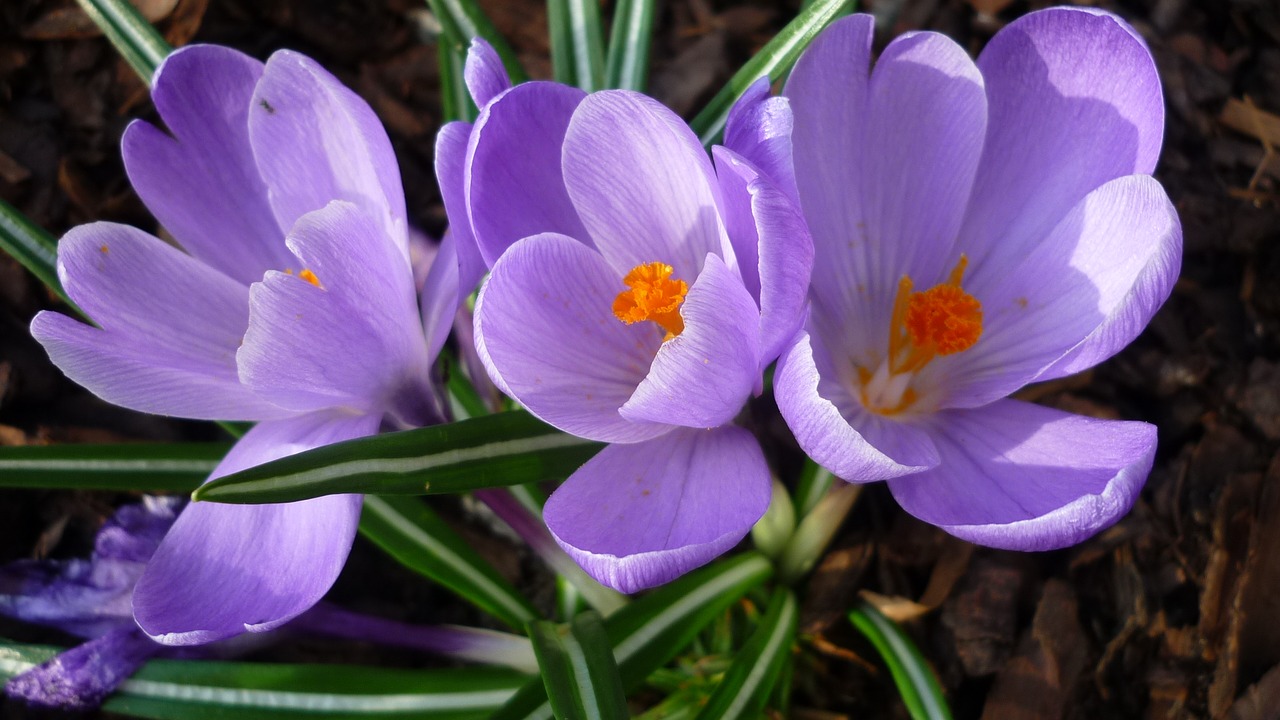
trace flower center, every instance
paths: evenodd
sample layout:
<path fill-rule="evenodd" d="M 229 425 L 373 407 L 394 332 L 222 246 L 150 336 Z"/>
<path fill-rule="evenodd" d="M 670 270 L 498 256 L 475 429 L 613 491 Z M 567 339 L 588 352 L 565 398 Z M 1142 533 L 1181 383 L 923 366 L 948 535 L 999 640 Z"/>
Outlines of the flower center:
<path fill-rule="evenodd" d="M 983 315 L 980 301 L 961 288 L 961 281 L 968 259 L 962 255 L 946 281 L 923 292 L 913 292 L 912 279 L 904 275 L 899 284 L 891 319 L 888 357 L 874 373 L 860 366 L 856 367 L 862 387 L 861 395 L 864 406 L 873 412 L 884 415 L 895 415 L 910 408 L 917 401 L 917 395 L 911 387 L 912 377 L 936 357 L 950 355 L 970 349 L 981 337 Z"/>
<path fill-rule="evenodd" d="M 664 340 L 669 340 L 680 334 L 684 328 L 684 322 L 677 309 L 683 302 L 689 288 L 684 281 L 671 279 L 673 267 L 658 261 L 635 266 L 622 280 L 629 289 L 618 294 L 613 303 L 613 312 L 618 319 L 628 325 L 647 320 L 655 323 L 668 332 Z"/>

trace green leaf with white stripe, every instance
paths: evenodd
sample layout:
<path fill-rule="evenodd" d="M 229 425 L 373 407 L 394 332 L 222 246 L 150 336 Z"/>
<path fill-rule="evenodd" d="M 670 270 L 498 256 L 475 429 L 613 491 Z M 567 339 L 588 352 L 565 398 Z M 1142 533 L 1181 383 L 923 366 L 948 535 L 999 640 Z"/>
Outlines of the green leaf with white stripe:
<path fill-rule="evenodd" d="M 791 68 L 804 50 L 820 31 L 833 21 L 852 10 L 854 0 L 817 0 L 803 10 L 736 73 L 693 120 L 690 125 L 706 147 L 719 142 L 731 107 L 753 82 L 767 75 L 772 82 L 782 78 Z"/>
<path fill-rule="evenodd" d="M 563 433 L 524 412 L 508 412 L 412 430 L 376 435 L 313 449 L 214 480 L 196 490 L 193 499 L 234 503 L 271 503 L 295 501 L 333 494 L 368 493 L 383 495 L 457 493 L 493 487 L 564 479 L 604 446 Z"/>
<path fill-rule="evenodd" d="M 126 0 L 78 0 L 81 7 L 138 75 L 149 85 L 157 69 L 172 48 L 147 20 Z"/>
<path fill-rule="evenodd" d="M 57 274 L 57 244 L 54 238 L 11 205 L 0 198 L 0 248 L 16 260 L 73 309 L 76 307 L 60 284 Z"/>
<path fill-rule="evenodd" d="M 619 0 L 614 12 L 606 63 L 606 87 L 633 90 L 643 92 L 647 85 L 650 52 L 655 11 L 655 0 Z"/>
<path fill-rule="evenodd" d="M 598 613 L 591 611 L 578 615 L 563 626 L 544 621 L 531 623 L 529 631 L 543 680 L 555 717 L 561 720 L 609 720 L 628 717 L 625 697 L 619 673 L 601 617 Z"/>
<path fill-rule="evenodd" d="M 865 636 L 869 639 L 886 664 L 908 711 L 913 720 L 952 720 L 952 716 L 940 686 L 930 666 L 908 636 L 894 623 L 865 601 L 861 601 L 849 614 L 850 622 Z"/>
<path fill-rule="evenodd" d="M 499 55 L 507 72 L 513 83 L 524 82 L 528 77 L 511 46 L 499 32 L 475 0 L 427 0 L 428 5 L 441 24 L 444 35 L 455 38 L 462 43 L 465 57 L 465 48 L 473 38 L 483 38 L 492 46 Z"/>
<path fill-rule="evenodd" d="M 516 629 L 522 629 L 531 621 L 538 619 L 538 613 L 526 599 L 508 583 L 455 532 L 418 498 L 387 496 L 366 496 L 360 523 L 360 532 L 402 564 L 448 588 L 466 600 Z"/>
<path fill-rule="evenodd" d="M 0 447 L 0 487 L 19 488 L 97 489 L 119 491 L 158 491 L 191 492 L 208 476 L 231 446 L 224 443 L 175 443 L 167 444 L 64 445 Z"/>
<path fill-rule="evenodd" d="M 798 616 L 798 607 L 794 592 L 790 588 L 780 587 L 773 592 L 767 611 L 746 643 L 737 653 L 732 664 L 698 716 L 698 720 L 723 720 L 754 719 L 760 717 L 790 655 L 791 649 L 796 639 Z"/>
<path fill-rule="evenodd" d="M 576 86 L 589 92 L 603 89 L 605 77 L 605 63 L 598 0 L 547 0 L 548 19 L 554 76 L 557 81 Z"/>
<path fill-rule="evenodd" d="M 302 665 L 162 660 L 151 660 L 103 704 L 106 711 L 159 720 L 231 720 L 235 718 L 256 718 L 324 720 L 354 720 L 358 718 L 417 718 L 437 720 L 465 720 L 485 718 L 529 678 L 517 672 L 488 668 L 409 670 L 336 665 Z M 27 670 L 57 654 L 59 648 L 0 642 L 0 677 L 7 678 Z"/>
<path fill-rule="evenodd" d="M 637 688 L 654 672 L 676 656 L 714 618 L 772 575 L 772 565 L 764 556 L 753 552 L 720 561 L 695 571 L 634 601 L 608 618 L 605 624 L 625 691 L 629 692 Z M 491 720 L 549 720 L 553 713 L 542 681 L 533 681 L 521 689 L 511 701 L 493 716 Z"/>

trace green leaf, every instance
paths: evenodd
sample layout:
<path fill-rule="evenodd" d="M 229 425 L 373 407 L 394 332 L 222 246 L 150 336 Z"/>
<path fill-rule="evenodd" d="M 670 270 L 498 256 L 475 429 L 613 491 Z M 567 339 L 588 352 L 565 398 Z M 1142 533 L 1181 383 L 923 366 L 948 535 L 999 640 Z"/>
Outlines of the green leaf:
<path fill-rule="evenodd" d="M 0 248 L 21 264 L 76 312 L 80 312 L 61 285 L 57 275 L 57 241 L 44 230 L 33 223 L 14 207 L 0 199 Z"/>
<path fill-rule="evenodd" d="M 513 83 L 525 82 L 529 78 L 520 63 L 516 54 L 504 37 L 498 32 L 492 22 L 474 0 L 427 0 L 429 6 L 440 22 L 446 34 L 453 35 L 455 39 L 463 44 L 463 58 L 467 46 L 473 38 L 479 37 L 485 39 L 501 57 L 504 66 Z"/>
<path fill-rule="evenodd" d="M 285 719 L 342 720 L 372 717 L 459 720 L 485 718 L 529 678 L 514 671 L 486 668 L 411 670 L 335 665 L 300 665 L 199 661 L 151 660 L 110 698 L 102 706 L 106 711 L 159 720 L 230 720 L 243 717 Z M 0 677 L 7 679 L 53 657 L 61 648 L 0 641 Z"/>
<path fill-rule="evenodd" d="M 407 494 L 457 493 L 492 487 L 563 479 L 598 452 L 603 445 L 562 433 L 525 412 L 508 412 L 412 430 L 382 434 L 321 447 L 220 478 L 200 487 L 193 495 L 195 500 L 237 503 L 277 503 L 342 493 Z"/>
<path fill-rule="evenodd" d="M 587 612 L 577 616 L 563 626 L 544 621 L 531 623 L 529 631 L 545 687 L 556 718 L 560 720 L 608 720 L 628 717 L 625 696 L 620 676 L 601 617 L 597 612 Z"/>
<path fill-rule="evenodd" d="M 551 38 L 553 67 L 556 80 L 576 86 L 588 92 L 604 89 L 605 67 L 601 24 L 597 0 L 548 0 L 548 20 Z"/>
<path fill-rule="evenodd" d="M 165 57 L 171 52 L 172 48 L 147 20 L 126 0 L 77 0 L 81 7 L 138 75 L 149 85 L 157 69 Z"/>
<path fill-rule="evenodd" d="M 905 705 L 913 720 L 951 720 L 952 716 L 942 691 L 931 668 L 907 635 L 897 626 L 867 602 L 862 601 L 849 613 L 849 620 L 860 632 L 869 639 L 888 667 Z"/>
<path fill-rule="evenodd" d="M 698 716 L 699 720 L 726 720 L 759 718 L 774 687 L 780 677 L 796 638 L 798 615 L 798 607 L 795 595 L 789 588 L 779 587 L 773 592 L 767 611 L 746 643 L 736 654 L 733 663 Z"/>
<path fill-rule="evenodd" d="M 366 496 L 360 522 L 360 532 L 402 564 L 448 588 L 463 598 L 514 628 L 521 629 L 540 616 L 523 596 L 508 583 L 455 532 L 420 500 L 415 498 Z"/>
<path fill-rule="evenodd" d="M 650 674 L 665 664 L 686 646 L 715 617 L 771 576 L 773 566 L 759 553 L 745 553 L 697 570 L 632 602 L 607 619 L 605 623 L 625 691 L 632 691 L 641 685 Z M 492 720 L 546 720 L 554 716 L 543 685 L 539 680 L 526 685 L 497 713 L 492 716 Z"/>
<path fill-rule="evenodd" d="M 614 15 L 607 55 L 605 87 L 627 89 L 643 92 L 647 86 L 649 59 L 655 10 L 655 0 L 619 0 Z"/>
<path fill-rule="evenodd" d="M 772 82 L 780 79 L 792 66 L 803 51 L 818 33 L 834 20 L 852 10 L 854 0 L 818 0 L 803 10 L 732 77 L 726 86 L 720 90 L 690 124 L 705 146 L 709 147 L 720 140 L 730 108 L 750 85 L 760 78 L 768 76 Z"/>
<path fill-rule="evenodd" d="M 465 83 L 464 73 L 466 49 L 461 40 L 442 34 L 438 41 L 437 49 L 441 84 L 442 111 L 445 121 L 474 121 L 479 113 L 470 95 Z"/>
<path fill-rule="evenodd" d="M 120 491 L 162 491 L 191 492 L 208 476 L 230 447 L 223 443 L 170 443 L 156 444 L 67 445 L 0 447 L 0 487 L 25 488 L 98 489 Z"/>
<path fill-rule="evenodd" d="M 811 512 L 828 492 L 835 482 L 835 478 L 833 474 L 810 459 L 806 458 L 795 494 L 794 503 L 797 515 L 801 517 Z"/>

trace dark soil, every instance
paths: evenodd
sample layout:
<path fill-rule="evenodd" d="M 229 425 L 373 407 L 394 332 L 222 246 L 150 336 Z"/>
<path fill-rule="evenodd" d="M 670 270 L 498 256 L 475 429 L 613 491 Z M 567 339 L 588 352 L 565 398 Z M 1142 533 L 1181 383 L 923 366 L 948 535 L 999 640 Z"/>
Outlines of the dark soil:
<path fill-rule="evenodd" d="M 944 680 L 957 718 L 1051 720 L 1055 718 L 1217 718 L 1280 719 L 1280 282 L 1280 188 L 1280 4 L 1272 0 L 1102 0 L 1093 3 L 1129 18 L 1150 44 L 1163 76 L 1169 116 L 1158 176 L 1180 211 L 1187 243 L 1181 281 L 1146 333 L 1119 356 L 1089 373 L 1026 392 L 1040 402 L 1091 416 L 1145 420 L 1159 426 L 1162 445 L 1138 507 L 1115 527 L 1073 550 L 1030 555 L 973 548 L 905 515 L 881 486 L 868 489 L 808 588 L 792 717 L 907 718 L 884 668 L 842 618 L 855 595 L 866 593 L 909 628 Z M 154 222 L 128 186 L 119 157 L 119 137 L 131 117 L 155 118 L 144 86 L 66 0 L 6 0 L 0 7 L 0 195 L 56 235 L 79 223 L 106 219 L 154 229 Z M 173 44 L 215 41 L 263 58 L 284 46 L 313 55 L 369 101 L 388 128 L 399 158 L 413 221 L 433 235 L 445 225 L 431 164 L 434 133 L 440 122 L 439 81 L 429 13 L 418 0 L 142 0 Z M 58 303 L 15 262 L 0 256 L 0 444 L 216 438 L 216 428 L 115 410 L 63 379 L 25 329 L 34 312 Z M 651 91 L 687 117 L 796 11 L 797 0 L 678 0 L 660 4 Z M 0 501 L 0 559 L 84 553 L 98 524 L 124 496 L 89 492 L 6 491 Z M 360 543 L 335 595 L 350 606 L 416 621 L 482 622 L 474 612 Z M 1004 22 L 1049 3 L 996 0 L 879 0 L 863 4 L 883 19 L 880 42 L 909 29 L 939 29 L 976 52 Z M 484 0 L 484 5 L 535 78 L 550 76 L 544 7 L 539 0 Z M 478 530 L 471 535 L 515 581 L 545 597 L 548 578 L 504 541 Z M 307 642 L 269 657 L 318 661 L 377 662 L 387 657 L 368 647 Z M 18 640 L 49 638 L 12 622 L 0 629 Z"/>

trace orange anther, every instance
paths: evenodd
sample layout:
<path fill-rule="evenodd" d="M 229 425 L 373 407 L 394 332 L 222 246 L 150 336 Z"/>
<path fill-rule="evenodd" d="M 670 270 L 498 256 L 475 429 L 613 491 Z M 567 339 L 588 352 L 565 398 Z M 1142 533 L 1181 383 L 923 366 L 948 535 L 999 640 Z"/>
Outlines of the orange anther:
<path fill-rule="evenodd" d="M 913 293 L 909 299 L 904 323 L 912 344 L 920 348 L 932 348 L 937 355 L 948 355 L 968 349 L 976 343 L 982 332 L 982 315 L 981 302 L 956 285 L 944 284 L 933 287 L 924 293 Z"/>
<path fill-rule="evenodd" d="M 677 309 L 683 302 L 689 288 L 684 281 L 670 279 L 674 268 L 659 261 L 635 266 L 623 279 L 623 283 L 630 288 L 618 294 L 613 304 L 613 312 L 618 319 L 627 324 L 648 320 L 654 322 L 667 331 L 667 340 L 683 332 L 684 322 Z"/>

